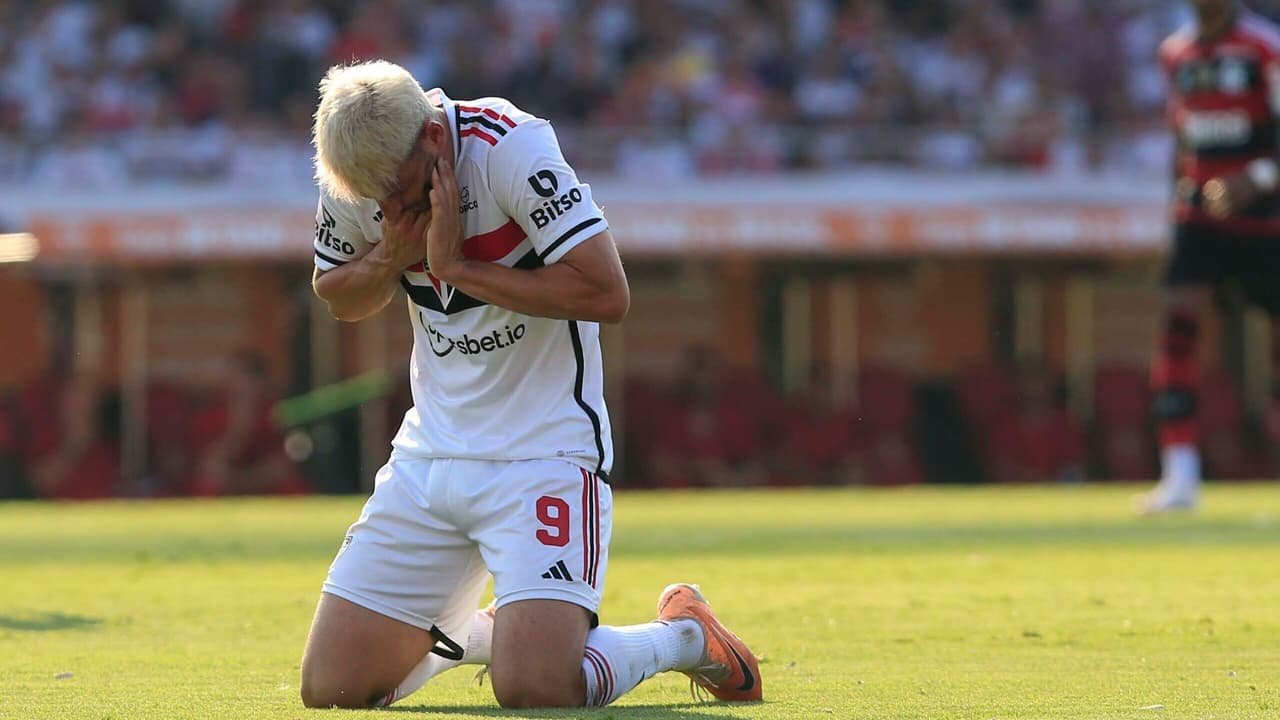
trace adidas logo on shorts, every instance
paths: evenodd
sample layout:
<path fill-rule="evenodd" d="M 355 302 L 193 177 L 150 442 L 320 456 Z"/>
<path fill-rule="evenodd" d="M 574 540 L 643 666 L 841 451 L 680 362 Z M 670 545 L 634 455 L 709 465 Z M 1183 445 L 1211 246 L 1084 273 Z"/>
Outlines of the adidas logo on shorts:
<path fill-rule="evenodd" d="M 562 560 L 549 568 L 548 571 L 543 573 L 541 577 L 545 579 L 551 579 L 573 581 L 573 578 Z"/>

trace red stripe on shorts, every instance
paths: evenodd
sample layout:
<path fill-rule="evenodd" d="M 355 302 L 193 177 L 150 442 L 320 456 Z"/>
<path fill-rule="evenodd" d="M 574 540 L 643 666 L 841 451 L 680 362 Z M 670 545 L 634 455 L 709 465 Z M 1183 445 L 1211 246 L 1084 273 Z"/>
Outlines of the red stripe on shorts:
<path fill-rule="evenodd" d="M 583 564 L 582 577 L 584 581 L 590 583 L 590 569 L 591 565 L 590 540 L 591 534 L 589 489 L 590 485 L 589 479 L 585 470 L 579 469 L 583 476 L 581 512 L 582 518 Z"/>
<path fill-rule="evenodd" d="M 600 554 L 601 550 L 600 507 L 600 499 L 599 494 L 600 490 L 598 476 L 592 474 L 590 477 L 592 485 L 593 513 L 593 546 L 595 550 L 592 563 L 590 584 L 593 588 L 597 587 Z"/>

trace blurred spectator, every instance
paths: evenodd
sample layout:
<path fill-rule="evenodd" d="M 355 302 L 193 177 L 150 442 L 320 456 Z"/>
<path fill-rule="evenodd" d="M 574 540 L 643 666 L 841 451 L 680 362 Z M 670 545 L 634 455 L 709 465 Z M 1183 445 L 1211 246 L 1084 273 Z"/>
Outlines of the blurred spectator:
<path fill-rule="evenodd" d="M 305 484 L 285 454 L 282 435 L 273 422 L 271 411 L 277 398 L 269 391 L 265 365 L 260 357 L 246 353 L 237 356 L 231 361 L 225 386 L 195 417 L 192 424 L 192 444 L 195 460 L 189 491 L 196 495 L 298 493 L 306 491 Z"/>
<path fill-rule="evenodd" d="M 1034 363 L 1024 363 L 1018 370 L 1018 388 L 1019 408 L 1000 417 L 989 440 L 990 448 L 986 454 L 989 463 L 988 473 L 995 482 L 1078 482 L 1084 480 L 1085 443 L 1081 429 L 1057 397 L 1053 385 L 1041 366 Z"/>
<path fill-rule="evenodd" d="M 94 141 L 92 134 L 86 130 L 84 119 L 76 120 L 55 147 L 41 156 L 34 170 L 34 180 L 39 183 L 47 183 L 64 188 L 83 189 L 106 188 L 127 175 L 124 159 L 112 148 Z"/>
<path fill-rule="evenodd" d="M 328 64 L 380 57 L 403 64 L 426 85 L 441 85 L 458 97 L 498 94 L 559 123 L 576 166 L 638 175 L 650 161 L 662 177 L 890 161 L 963 169 L 985 162 L 1074 171 L 1102 163 L 1131 168 L 1132 135 L 1148 134 L 1143 119 L 1160 113 L 1164 84 L 1155 59 L 1155 44 L 1188 17 L 1183 3 L 995 0 L 771 0 L 749 3 L 716 3 L 699 0 L 452 0 L 426 4 L 392 0 L 359 3 L 328 0 L 155 0 L 127 3 L 48 0 L 0 4 L 0 178 L 17 176 L 19 164 L 47 183 L 98 185 L 104 177 L 238 179 L 248 169 L 229 152 L 249 133 L 270 168 L 291 179 L 310 154 L 294 106 L 311 111 L 316 83 Z M 1275 13 L 1275 2 L 1257 1 L 1255 10 Z M 266 150 L 264 137 L 273 137 L 279 148 Z M 467 39 L 484 36 L 483 48 Z"/>
<path fill-rule="evenodd" d="M 26 462 L 33 491 L 38 497 L 66 499 L 93 499 L 110 497 L 120 490 L 121 476 L 119 437 L 120 405 L 117 394 L 105 390 L 95 378 L 80 374 L 64 382 L 49 380 L 29 388 L 24 398 L 25 414 L 30 423 L 27 428 Z"/>

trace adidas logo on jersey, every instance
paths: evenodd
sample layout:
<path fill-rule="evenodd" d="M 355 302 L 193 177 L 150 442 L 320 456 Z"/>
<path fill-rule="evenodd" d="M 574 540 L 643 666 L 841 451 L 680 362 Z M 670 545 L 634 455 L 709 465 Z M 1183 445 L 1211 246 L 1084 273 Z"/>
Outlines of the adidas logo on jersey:
<path fill-rule="evenodd" d="M 547 572 L 544 573 L 540 576 L 545 579 L 551 579 L 573 581 L 573 578 L 562 560 L 549 568 Z"/>

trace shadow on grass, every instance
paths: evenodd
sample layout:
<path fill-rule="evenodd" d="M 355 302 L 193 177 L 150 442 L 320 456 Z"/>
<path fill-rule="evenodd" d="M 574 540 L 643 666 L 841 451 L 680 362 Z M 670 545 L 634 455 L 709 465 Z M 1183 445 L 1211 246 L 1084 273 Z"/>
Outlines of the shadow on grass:
<path fill-rule="evenodd" d="M 713 718 L 738 718 L 743 716 L 730 711 L 731 705 L 721 703 L 707 704 L 688 702 L 687 703 L 616 706 L 601 708 L 578 708 L 534 710 L 509 710 L 491 705 L 453 706 L 446 707 L 425 705 L 409 706 L 393 706 L 380 711 L 412 714 L 439 715 L 473 715 L 487 717 L 544 719 L 556 719 L 589 717 L 595 720 L 625 720 L 633 718 L 648 720 L 709 720 Z M 755 707 L 759 703 L 751 703 L 743 707 Z"/>
<path fill-rule="evenodd" d="M 39 612 L 19 615 L 0 615 L 0 629 L 20 631 L 35 632 L 75 629 L 82 629 L 96 626 L 102 623 L 102 619 L 58 612 Z"/>

